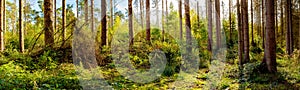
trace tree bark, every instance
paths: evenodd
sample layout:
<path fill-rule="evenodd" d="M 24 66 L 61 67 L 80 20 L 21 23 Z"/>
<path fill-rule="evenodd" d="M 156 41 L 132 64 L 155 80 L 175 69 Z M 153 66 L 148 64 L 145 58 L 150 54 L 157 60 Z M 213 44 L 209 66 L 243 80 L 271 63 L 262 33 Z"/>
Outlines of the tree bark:
<path fill-rule="evenodd" d="M 212 27 L 213 29 L 212 24 L 213 24 L 212 19 L 212 1 L 210 0 L 206 0 L 207 4 L 206 3 L 207 7 L 207 12 L 208 26 L 208 51 L 212 52 L 212 45 L 213 41 L 212 36 Z"/>
<path fill-rule="evenodd" d="M 230 30 L 229 38 L 229 42 L 232 43 L 232 19 L 231 15 L 232 17 L 231 12 L 231 0 L 229 0 L 229 32 Z"/>
<path fill-rule="evenodd" d="M 215 4 L 216 14 L 215 13 L 216 17 L 215 15 L 216 19 L 216 30 L 217 44 L 217 48 L 218 50 L 221 46 L 221 29 L 220 14 L 220 1 L 219 0 L 215 0 Z"/>
<path fill-rule="evenodd" d="M 64 41 L 66 36 L 65 25 L 66 27 L 65 23 L 66 25 L 66 7 L 65 9 L 66 4 L 66 0 L 62 0 L 62 40 Z M 55 20 L 55 22 L 56 22 L 56 21 Z"/>
<path fill-rule="evenodd" d="M 56 0 L 54 0 L 54 5 L 53 3 L 54 7 L 54 10 L 53 8 L 54 12 L 54 31 L 56 31 L 57 27 L 57 17 L 56 4 L 57 3 Z"/>
<path fill-rule="evenodd" d="M 141 10 L 140 14 L 141 12 L 140 16 L 142 29 L 144 29 L 144 0 L 140 0 L 140 12 Z"/>
<path fill-rule="evenodd" d="M 266 0 L 265 4 L 266 6 L 266 36 L 266 37 L 265 54 L 268 71 L 271 73 L 275 73 L 277 72 L 276 63 L 276 45 L 275 30 L 275 26 L 274 28 L 275 23 L 274 16 L 275 18 L 274 11 L 274 0 Z"/>
<path fill-rule="evenodd" d="M 265 11 L 265 7 L 264 0 L 262 0 L 262 5 L 261 3 L 262 9 L 262 38 L 263 40 L 262 47 L 265 48 L 265 15 L 264 17 Z"/>
<path fill-rule="evenodd" d="M 113 4 L 113 0 L 110 0 L 110 26 L 112 29 L 113 31 L 113 19 L 114 21 L 113 14 L 114 14 L 113 11 L 113 6 L 114 8 Z"/>
<path fill-rule="evenodd" d="M 3 20 L 4 22 L 3 17 L 3 6 L 2 6 L 4 1 L 0 1 L 0 44 L 1 52 L 4 51 L 4 39 L 3 26 Z"/>
<path fill-rule="evenodd" d="M 128 25 L 129 29 L 129 45 L 133 45 L 133 20 L 132 7 L 132 0 L 128 0 L 129 4 L 128 2 L 128 9 L 129 13 L 128 11 L 129 19 L 129 27 Z"/>
<path fill-rule="evenodd" d="M 95 33 L 95 29 L 93 28 L 95 28 L 94 21 L 94 0 L 90 0 L 91 6 L 91 10 L 90 8 L 91 12 L 90 10 L 91 14 L 91 29 L 92 33 Z"/>
<path fill-rule="evenodd" d="M 199 29 L 200 25 L 200 15 L 199 12 L 200 14 L 199 9 L 199 1 L 197 1 L 197 25 Z"/>
<path fill-rule="evenodd" d="M 85 21 L 87 24 L 88 20 L 88 0 L 84 0 L 84 6 L 83 4 L 84 7 L 84 11 Z M 101 4 L 103 4 L 102 2 Z M 105 4 L 106 4 L 106 3 L 105 2 Z"/>
<path fill-rule="evenodd" d="M 187 47 L 187 52 L 189 52 L 193 49 L 190 47 L 191 43 L 191 37 L 192 39 L 191 34 L 191 28 L 190 13 L 190 9 L 189 5 L 190 7 L 189 0 L 185 0 L 184 2 L 185 12 L 185 17 L 186 31 L 186 42 L 188 46 Z"/>
<path fill-rule="evenodd" d="M 245 63 L 249 62 L 250 59 L 249 54 L 249 31 L 248 16 L 248 4 L 247 0 L 242 0 L 241 4 L 242 3 L 241 7 L 242 5 L 242 13 L 243 23 L 242 27 L 243 26 L 244 33 L 243 37 L 244 35 L 244 61 Z"/>
<path fill-rule="evenodd" d="M 103 46 L 107 45 L 107 21 L 106 17 L 107 19 L 106 10 L 107 12 L 106 5 L 106 0 L 101 0 L 101 18 L 102 16 L 101 21 L 101 46 L 103 49 Z"/>
<path fill-rule="evenodd" d="M 284 9 L 283 11 L 284 3 L 283 2 L 284 0 L 279 1 L 281 2 L 281 10 L 280 8 L 281 12 L 280 10 L 281 14 L 280 16 L 281 22 L 281 36 L 284 36 L 284 24 L 285 26 L 284 21 L 284 16 L 283 18 L 284 14 Z M 283 45 L 283 42 L 280 42 L 281 45 Z M 281 39 L 282 41 L 284 40 L 282 39 Z"/>
<path fill-rule="evenodd" d="M 254 20 L 253 16 L 254 18 L 253 14 L 254 16 L 253 11 L 253 0 L 251 0 L 251 8 L 250 6 L 251 10 L 251 33 L 252 37 L 251 40 L 252 38 L 251 43 L 253 47 L 255 43 L 254 40 Z"/>
<path fill-rule="evenodd" d="M 238 31 L 239 43 L 239 54 L 238 52 L 239 56 L 239 65 L 242 66 L 243 66 L 244 62 L 243 61 L 244 45 L 243 36 L 243 32 L 242 25 L 243 25 L 242 21 L 241 8 L 240 9 L 241 6 L 239 2 L 239 0 L 237 0 L 237 8 L 238 22 L 238 29 L 239 33 Z"/>
<path fill-rule="evenodd" d="M 80 1 L 76 0 L 76 17 L 79 18 L 79 2 Z"/>
<path fill-rule="evenodd" d="M 179 9 L 179 19 L 180 33 L 180 40 L 183 40 L 183 27 L 182 23 L 183 25 L 182 18 L 182 0 L 179 0 L 179 7 L 178 5 Z"/>
<path fill-rule="evenodd" d="M 150 22 L 150 0 L 146 0 L 146 40 L 149 44 L 150 42 L 151 38 L 150 29 L 151 31 Z"/>
<path fill-rule="evenodd" d="M 286 31 L 287 31 L 286 36 L 286 48 L 288 55 L 291 55 L 292 53 L 293 48 L 292 47 L 292 17 L 291 4 L 291 0 L 286 0 L 286 24 L 287 22 Z"/>
<path fill-rule="evenodd" d="M 165 29 L 165 17 L 164 14 L 165 16 L 164 7 L 164 0 L 162 0 L 162 41 L 164 41 Z M 181 8 L 180 6 L 179 8 Z"/>
<path fill-rule="evenodd" d="M 52 48 L 54 43 L 54 38 L 53 31 L 54 33 L 53 29 L 54 31 L 53 24 L 53 6 L 52 8 L 53 4 L 53 1 L 51 0 L 44 0 L 44 26 L 45 36 L 44 34 L 45 43 L 46 47 L 49 46 Z M 21 12 L 19 17 L 23 17 L 21 15 Z M 21 38 L 24 38 L 22 37 L 21 36 L 20 34 L 20 37 Z M 22 30 L 20 29 L 20 31 L 24 31 Z M 19 22 L 22 20 L 20 19 L 19 19 L 20 21 Z M 20 5 L 21 7 L 21 2 Z M 21 24 L 20 27 L 22 26 Z"/>

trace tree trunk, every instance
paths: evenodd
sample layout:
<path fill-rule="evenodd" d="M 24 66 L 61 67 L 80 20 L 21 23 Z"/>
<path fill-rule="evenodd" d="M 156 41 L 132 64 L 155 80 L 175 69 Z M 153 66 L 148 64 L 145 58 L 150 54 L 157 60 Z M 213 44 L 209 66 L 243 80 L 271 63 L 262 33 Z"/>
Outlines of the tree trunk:
<path fill-rule="evenodd" d="M 262 9 L 262 38 L 263 40 L 262 47 L 265 48 L 265 19 L 264 12 L 265 14 L 264 10 L 265 12 L 264 8 L 265 10 L 264 0 L 262 0 L 262 5 L 261 3 Z"/>
<path fill-rule="evenodd" d="M 215 4 L 216 14 L 215 13 L 216 17 L 216 30 L 217 44 L 217 48 L 218 50 L 221 46 L 221 29 L 220 14 L 220 1 L 219 0 L 215 0 Z"/>
<path fill-rule="evenodd" d="M 54 7 L 54 31 L 56 31 L 57 27 L 57 16 L 56 5 L 57 1 L 55 0 L 54 1 L 54 5 L 53 3 Z M 64 5 L 64 4 L 63 3 L 63 5 Z"/>
<path fill-rule="evenodd" d="M 132 0 L 128 0 L 129 4 L 128 2 L 128 9 L 129 13 L 128 11 L 129 21 L 129 27 L 128 25 L 129 29 L 129 45 L 133 45 L 133 16 L 132 12 L 133 14 L 132 9 Z"/>
<path fill-rule="evenodd" d="M 165 22 L 165 18 L 164 13 L 165 15 L 164 8 L 164 0 L 162 0 L 162 41 L 164 41 L 165 29 L 165 25 L 164 27 Z M 181 8 L 181 7 L 180 6 L 180 8 Z"/>
<path fill-rule="evenodd" d="M 150 29 L 151 31 L 150 22 L 150 0 L 146 0 L 146 40 L 149 44 L 150 42 L 151 38 Z"/>
<path fill-rule="evenodd" d="M 91 29 L 92 33 L 96 33 L 94 27 L 95 27 L 94 22 L 94 0 L 90 0 L 91 6 L 91 12 L 90 10 L 91 14 Z"/>
<path fill-rule="evenodd" d="M 280 8 L 281 12 L 280 10 L 281 14 L 280 16 L 281 22 L 281 36 L 285 36 L 284 33 L 284 16 L 283 18 L 284 14 L 284 9 L 283 11 L 284 3 L 283 2 L 284 0 L 279 1 L 281 2 L 281 10 Z M 280 42 L 281 45 L 283 45 L 283 42 Z M 283 41 L 283 38 L 280 39 Z"/>
<path fill-rule="evenodd" d="M 110 0 L 110 26 L 112 29 L 113 31 L 113 19 L 114 21 L 113 14 L 114 14 L 113 11 L 113 6 L 114 8 L 113 4 L 113 0 Z"/>
<path fill-rule="evenodd" d="M 230 30 L 229 38 L 229 42 L 232 43 L 232 23 L 231 10 L 231 0 L 229 0 L 229 32 Z"/>
<path fill-rule="evenodd" d="M 241 6 L 239 2 L 239 0 L 237 0 L 237 8 L 238 22 L 238 29 L 239 33 L 238 31 L 239 41 L 239 54 L 238 52 L 239 56 L 239 65 L 242 66 L 244 64 L 243 59 L 244 48 L 243 33 L 242 25 L 243 25 L 242 21 L 241 8 L 240 9 Z"/>
<path fill-rule="evenodd" d="M 287 0 L 286 3 L 286 24 L 287 22 L 286 31 L 287 31 L 286 36 L 286 48 L 288 55 L 291 55 L 292 53 L 293 48 L 292 47 L 292 17 L 291 4 L 291 0 Z"/>
<path fill-rule="evenodd" d="M 251 10 L 251 31 L 252 39 L 251 37 L 252 41 L 251 43 L 252 45 L 253 47 L 255 43 L 254 40 L 254 20 L 253 16 L 254 18 L 253 14 L 254 16 L 253 11 L 253 0 L 251 0 L 251 8 L 250 6 Z"/>
<path fill-rule="evenodd" d="M 53 1 L 51 0 L 44 0 L 44 26 L 45 36 L 44 34 L 45 43 L 46 47 L 50 46 L 52 48 L 54 45 L 53 46 L 54 42 L 54 38 L 53 31 L 54 33 L 53 29 L 54 31 L 53 24 L 53 6 L 52 8 L 53 4 Z M 20 35 L 20 38 L 23 38 L 23 35 Z M 19 17 L 23 17 L 21 15 L 21 12 Z M 20 27 L 20 31 L 22 31 L 21 29 Z M 21 2 L 20 5 L 21 7 Z M 21 20 L 20 18 L 20 20 L 19 23 Z M 20 26 L 21 28 L 21 25 Z"/>
<path fill-rule="evenodd" d="M 180 33 L 180 40 L 183 40 L 183 27 L 182 23 L 183 25 L 182 18 L 182 0 L 179 0 L 179 7 L 178 5 L 179 9 L 179 19 Z"/>
<path fill-rule="evenodd" d="M 274 28 L 275 23 L 274 16 L 275 18 L 274 11 L 274 0 L 266 0 L 265 4 L 266 6 L 266 36 L 266 37 L 265 54 L 268 71 L 271 73 L 275 73 L 277 72 L 276 63 L 276 45 L 275 30 L 275 26 Z"/>
<path fill-rule="evenodd" d="M 185 12 L 185 17 L 186 31 L 186 42 L 188 46 L 187 45 L 187 50 L 188 52 L 192 50 L 191 46 L 190 48 L 191 42 L 191 37 L 192 39 L 191 34 L 191 28 L 190 13 L 189 0 L 185 0 L 184 2 Z"/>
<path fill-rule="evenodd" d="M 3 27 L 2 24 L 3 26 L 3 21 L 4 21 L 2 17 L 3 17 L 3 6 L 2 6 L 4 1 L 0 1 L 0 44 L 1 52 L 5 51 L 4 50 L 4 38 Z"/>
<path fill-rule="evenodd" d="M 88 0 L 84 0 L 84 6 L 83 4 L 84 7 L 84 11 L 85 21 L 87 24 L 88 20 Z M 102 2 L 101 4 L 103 4 Z"/>
<path fill-rule="evenodd" d="M 76 17 L 79 18 L 79 2 L 80 1 L 76 0 Z"/>
<path fill-rule="evenodd" d="M 62 0 L 62 38 L 63 42 L 64 42 L 66 34 L 65 28 L 66 24 L 65 26 L 66 22 L 66 7 L 65 9 L 66 4 L 66 0 Z"/>
<path fill-rule="evenodd" d="M 207 7 L 207 12 L 208 26 L 208 51 L 212 52 L 212 45 L 213 41 L 212 36 L 212 28 L 213 30 L 212 23 L 213 25 L 212 18 L 212 0 L 206 0 L 207 4 L 206 3 Z"/>
<path fill-rule="evenodd" d="M 200 14 L 199 9 L 199 1 L 197 1 L 197 25 L 198 27 L 196 28 L 200 28 L 200 15 L 199 12 Z"/>
<path fill-rule="evenodd" d="M 242 26 L 243 26 L 244 33 L 243 37 L 244 35 L 244 61 L 246 64 L 249 60 L 250 59 L 249 54 L 249 31 L 248 16 L 248 4 L 247 0 L 242 0 L 241 4 L 242 3 L 241 7 L 242 5 L 242 15 L 243 21 L 241 22 L 243 22 Z"/>
<path fill-rule="evenodd" d="M 140 16 L 142 29 L 144 29 L 144 0 L 140 0 L 140 10 L 141 12 Z"/>
<path fill-rule="evenodd" d="M 107 12 L 106 5 L 106 0 L 101 0 L 101 18 L 102 16 L 101 21 L 101 48 L 103 48 L 103 46 L 107 45 L 107 21 L 106 17 L 107 19 L 106 10 Z"/>

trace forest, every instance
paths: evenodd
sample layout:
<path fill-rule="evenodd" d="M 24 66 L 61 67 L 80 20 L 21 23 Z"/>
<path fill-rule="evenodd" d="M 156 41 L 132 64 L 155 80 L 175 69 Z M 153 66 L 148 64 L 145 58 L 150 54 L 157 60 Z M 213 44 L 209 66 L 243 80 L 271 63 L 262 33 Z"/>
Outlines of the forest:
<path fill-rule="evenodd" d="M 10 90 L 69 89 L 99 89 L 110 90 L 114 89 L 121 90 L 164 90 L 169 89 L 190 90 L 240 90 L 300 90 L 300 0 L 0 0 L 0 90 Z"/>

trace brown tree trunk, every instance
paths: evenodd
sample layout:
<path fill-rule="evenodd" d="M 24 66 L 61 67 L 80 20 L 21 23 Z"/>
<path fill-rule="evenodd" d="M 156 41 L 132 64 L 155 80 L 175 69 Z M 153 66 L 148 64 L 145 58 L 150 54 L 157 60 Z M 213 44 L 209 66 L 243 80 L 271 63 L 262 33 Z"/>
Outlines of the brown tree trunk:
<path fill-rule="evenodd" d="M 54 31 L 56 31 L 57 27 L 57 17 L 56 4 L 57 3 L 56 0 L 54 0 L 54 5 L 53 3 L 54 7 L 54 10 L 53 8 L 54 12 Z"/>
<path fill-rule="evenodd" d="M 232 43 L 232 23 L 231 10 L 231 0 L 229 0 L 229 28 L 230 32 L 229 37 L 229 42 Z"/>
<path fill-rule="evenodd" d="M 285 36 L 284 33 L 284 16 L 283 18 L 284 14 L 284 9 L 283 11 L 284 3 L 283 2 L 284 0 L 279 1 L 281 2 L 281 10 L 280 8 L 281 12 L 280 10 L 281 14 L 280 16 L 281 22 L 281 36 Z M 283 45 L 283 42 L 280 42 L 281 45 Z M 281 38 L 282 41 L 285 39 Z"/>
<path fill-rule="evenodd" d="M 53 1 L 51 0 L 44 0 L 44 10 L 45 8 L 44 13 L 44 26 L 45 36 L 44 34 L 45 38 L 44 36 L 45 41 L 45 45 L 48 46 L 53 47 L 54 45 L 53 46 L 54 42 L 54 38 L 53 31 L 54 33 L 53 29 L 54 31 L 53 24 L 53 15 L 52 17 L 53 13 Z M 22 36 L 21 38 L 23 38 Z"/>
<path fill-rule="evenodd" d="M 151 31 L 150 22 L 150 0 L 146 0 L 146 40 L 149 44 L 150 42 L 151 38 L 150 29 Z"/>
<path fill-rule="evenodd" d="M 218 50 L 221 46 L 221 29 L 220 14 L 220 1 L 219 0 L 215 0 L 215 4 L 216 14 L 215 13 L 216 17 L 216 30 L 217 44 L 217 48 Z"/>
<path fill-rule="evenodd" d="M 95 28 L 94 21 L 94 0 L 90 0 L 91 6 L 91 10 L 90 8 L 91 12 L 90 10 L 91 14 L 91 30 L 94 34 L 95 33 L 95 29 L 93 28 Z"/>
<path fill-rule="evenodd" d="M 265 48 L 265 19 L 264 12 L 265 14 L 264 10 L 265 12 L 265 7 L 264 0 L 262 0 L 262 5 L 261 3 L 262 9 L 262 38 L 263 40 L 262 47 Z"/>
<path fill-rule="evenodd" d="M 62 0 L 62 39 L 64 42 L 66 34 L 65 28 L 66 24 L 65 26 L 66 22 L 66 7 L 65 9 L 66 4 L 66 0 Z"/>
<path fill-rule="evenodd" d="M 141 10 L 140 14 L 141 12 L 140 16 L 142 29 L 144 29 L 144 0 L 140 0 L 140 12 Z"/>
<path fill-rule="evenodd" d="M 274 28 L 275 23 L 274 16 L 275 18 L 274 11 L 274 0 L 266 0 L 265 4 L 266 6 L 266 36 L 266 37 L 265 54 L 268 71 L 271 73 L 275 73 L 277 72 L 276 63 L 276 45 L 275 30 L 275 26 Z"/>
<path fill-rule="evenodd" d="M 248 16 L 248 3 L 247 1 L 249 0 L 242 0 L 241 4 L 242 3 L 241 7 L 242 5 L 242 15 L 243 21 L 241 22 L 243 22 L 242 26 L 243 26 L 244 33 L 243 37 L 244 35 L 244 61 L 245 63 L 249 62 L 250 59 L 249 54 L 249 31 Z"/>
<path fill-rule="evenodd" d="M 3 6 L 2 6 L 4 1 L 0 1 L 0 45 L 1 51 L 4 51 L 4 39 L 3 26 L 2 27 L 3 24 L 3 20 L 4 22 L 3 17 Z"/>
<path fill-rule="evenodd" d="M 184 2 L 185 12 L 185 17 L 186 31 L 186 42 L 188 46 L 187 45 L 187 50 L 188 52 L 192 50 L 192 48 L 188 45 L 191 45 L 191 37 L 192 39 L 191 34 L 191 28 L 190 13 L 189 0 L 185 0 Z"/>
<path fill-rule="evenodd" d="M 240 9 L 241 6 L 239 2 L 239 0 L 237 0 L 237 8 L 238 22 L 238 29 L 239 33 L 238 31 L 239 41 L 239 54 L 238 52 L 239 56 L 239 65 L 242 66 L 244 64 L 243 59 L 244 47 L 243 36 L 243 32 L 242 25 L 243 25 L 242 21 L 241 8 Z"/>
<path fill-rule="evenodd" d="M 164 0 L 162 0 L 162 41 L 164 41 L 165 29 L 165 24 L 164 26 L 165 22 L 165 18 L 164 14 L 165 16 L 164 7 Z M 179 8 L 181 8 L 180 6 Z"/>
<path fill-rule="evenodd" d="M 213 41 L 212 36 L 212 27 L 213 29 L 212 24 L 213 24 L 212 19 L 212 1 L 210 0 L 206 0 L 207 4 L 206 3 L 207 7 L 207 12 L 208 26 L 208 51 L 212 52 L 212 45 Z"/>
<path fill-rule="evenodd" d="M 79 2 L 80 1 L 76 0 L 76 17 L 79 18 Z"/>
<path fill-rule="evenodd" d="M 200 15 L 199 12 L 200 14 L 199 9 L 199 1 L 197 1 L 197 25 L 199 29 L 200 25 Z"/>
<path fill-rule="evenodd" d="M 112 29 L 113 31 L 113 19 L 114 21 L 113 14 L 114 14 L 113 11 L 113 6 L 114 8 L 113 4 L 113 0 L 110 0 L 110 26 Z"/>
<path fill-rule="evenodd" d="M 128 0 L 129 4 L 128 2 L 128 9 L 129 13 L 128 11 L 129 21 L 129 27 L 128 25 L 129 29 L 129 45 L 133 45 L 133 20 L 132 7 L 132 0 Z"/>
<path fill-rule="evenodd" d="M 251 43 L 252 45 L 253 47 L 255 43 L 254 40 L 254 20 L 253 16 L 254 18 L 253 14 L 254 16 L 253 9 L 253 0 L 251 0 L 251 8 L 250 6 L 251 10 L 251 31 L 252 39 L 251 37 L 252 41 Z"/>
<path fill-rule="evenodd" d="M 22 24 L 23 19 L 22 21 L 22 12 L 23 8 L 22 4 L 22 0 L 19 0 L 19 38 L 20 52 L 22 52 L 23 54 L 24 50 L 24 32 Z M 54 43 L 54 38 L 53 41 Z"/>
<path fill-rule="evenodd" d="M 106 17 L 107 19 L 106 10 L 107 12 L 106 5 L 106 0 L 101 0 L 101 18 L 102 16 L 101 21 L 101 48 L 103 48 L 103 46 L 107 45 L 107 21 Z"/>
<path fill-rule="evenodd" d="M 183 40 L 183 27 L 182 23 L 183 25 L 182 18 L 182 0 L 179 0 L 179 7 L 178 5 L 179 9 L 179 19 L 180 33 L 180 40 Z"/>
<path fill-rule="evenodd" d="M 85 21 L 87 24 L 88 20 L 88 0 L 84 0 L 84 6 L 83 4 L 84 7 L 84 11 Z M 101 4 L 103 4 L 102 2 Z M 106 4 L 106 3 L 105 2 L 105 4 Z"/>
<path fill-rule="evenodd" d="M 291 55 L 292 53 L 293 48 L 292 47 L 292 17 L 291 4 L 291 0 L 286 0 L 286 24 L 287 22 L 286 31 L 287 31 L 286 36 L 286 48 L 288 55 Z"/>

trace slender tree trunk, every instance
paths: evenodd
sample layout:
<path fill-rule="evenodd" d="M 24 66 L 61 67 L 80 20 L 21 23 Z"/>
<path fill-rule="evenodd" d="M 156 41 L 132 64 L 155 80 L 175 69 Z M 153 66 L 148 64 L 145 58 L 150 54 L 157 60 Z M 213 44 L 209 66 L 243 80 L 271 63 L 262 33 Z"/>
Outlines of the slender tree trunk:
<path fill-rule="evenodd" d="M 274 8 L 275 12 L 275 37 L 278 38 L 279 34 L 278 36 L 279 31 L 278 26 L 278 20 L 277 16 L 278 14 L 277 9 L 278 5 L 277 0 L 273 0 L 275 1 L 275 10 Z"/>
<path fill-rule="evenodd" d="M 212 24 L 213 24 L 212 19 L 212 0 L 206 0 L 207 4 L 206 3 L 207 7 L 207 12 L 208 26 L 208 49 L 211 53 L 212 51 L 212 45 L 213 41 L 212 36 L 213 35 L 212 32 L 212 27 L 213 29 Z"/>
<path fill-rule="evenodd" d="M 239 39 L 239 54 L 238 52 L 239 56 L 239 65 L 242 66 L 244 64 L 243 59 L 244 47 L 243 36 L 243 32 L 242 25 L 243 25 L 242 21 L 241 8 L 240 9 L 241 6 L 239 2 L 241 1 L 237 0 L 237 8 L 238 22 L 238 29 L 239 33 L 238 31 L 239 35 L 238 33 Z"/>
<path fill-rule="evenodd" d="M 132 5 L 132 0 L 128 0 L 129 4 L 128 2 L 128 9 L 129 13 L 128 11 L 129 19 L 129 27 L 128 25 L 129 29 L 129 43 L 130 41 L 129 45 L 133 45 L 133 18 Z"/>
<path fill-rule="evenodd" d="M 110 17 L 110 25 L 113 31 L 113 19 L 114 21 L 113 13 L 114 15 L 113 9 L 114 5 L 113 7 L 113 0 L 110 0 L 110 14 L 111 12 Z"/>
<path fill-rule="evenodd" d="M 76 0 L 76 16 L 78 19 L 79 15 L 79 2 L 80 1 Z"/>
<path fill-rule="evenodd" d="M 62 39 L 64 42 L 66 34 L 65 28 L 66 24 L 65 26 L 66 20 L 66 7 L 65 9 L 66 4 L 66 0 L 62 0 Z M 56 21 L 55 20 L 55 22 L 56 22 Z"/>
<path fill-rule="evenodd" d="M 254 20 L 253 16 L 254 18 L 253 14 L 254 16 L 253 9 L 253 0 L 251 0 L 251 8 L 250 6 L 251 10 L 251 32 L 252 38 L 252 42 L 251 43 L 253 47 L 255 43 L 254 40 Z"/>
<path fill-rule="evenodd" d="M 141 23 L 142 29 L 144 29 L 144 0 L 140 0 L 140 7 L 141 15 L 140 13 Z"/>
<path fill-rule="evenodd" d="M 54 7 L 54 31 L 56 31 L 57 27 L 57 16 L 56 5 L 57 1 L 56 3 L 57 0 L 54 0 L 54 5 L 53 3 Z M 64 4 L 63 3 L 63 5 L 64 5 Z"/>
<path fill-rule="evenodd" d="M 197 25 L 199 29 L 200 27 L 200 20 L 199 7 L 199 1 L 197 1 Z"/>
<path fill-rule="evenodd" d="M 185 0 L 184 2 L 185 12 L 185 17 L 186 31 L 186 42 L 188 46 L 187 45 L 187 50 L 188 52 L 192 50 L 192 48 L 188 45 L 191 45 L 191 37 L 192 39 L 191 34 L 191 28 L 190 13 L 190 9 L 189 5 L 190 7 L 189 0 Z"/>
<path fill-rule="evenodd" d="M 22 21 L 22 10 L 23 12 L 22 0 L 19 0 L 19 38 L 20 52 L 22 52 L 23 54 L 24 50 L 24 32 L 22 24 L 23 19 Z"/>
<path fill-rule="evenodd" d="M 165 17 L 164 14 L 165 16 L 164 7 L 164 0 L 162 0 L 162 41 L 164 41 L 165 29 Z M 179 8 L 181 8 L 180 6 Z"/>
<path fill-rule="evenodd" d="M 166 6 L 166 23 L 168 23 L 168 19 L 167 18 L 168 17 L 168 1 L 167 0 L 165 0 L 165 6 Z M 167 25 L 166 25 L 167 26 Z M 168 28 L 168 27 L 167 27 Z"/>
<path fill-rule="evenodd" d="M 229 37 L 229 42 L 232 43 L 232 21 L 231 8 L 231 0 L 229 0 L 229 28 L 230 32 Z"/>
<path fill-rule="evenodd" d="M 94 34 L 95 33 L 95 29 L 94 20 L 94 0 L 90 0 L 91 6 L 91 10 L 90 8 L 91 12 L 90 10 L 91 14 L 91 30 Z"/>
<path fill-rule="evenodd" d="M 286 48 L 288 55 L 291 55 L 292 53 L 293 48 L 292 47 L 292 17 L 291 4 L 291 0 L 286 0 L 286 24 L 287 22 L 286 31 L 287 31 L 286 36 Z"/>
<path fill-rule="evenodd" d="M 84 0 L 84 6 L 83 4 L 84 10 L 85 21 L 87 24 L 88 20 L 88 0 Z M 101 4 L 103 4 L 102 2 Z"/>
<path fill-rule="evenodd" d="M 151 38 L 150 29 L 151 31 L 150 22 L 150 0 L 146 0 L 146 40 L 149 44 L 150 42 Z"/>
<path fill-rule="evenodd" d="M 107 12 L 106 5 L 106 0 L 101 0 L 101 18 L 102 16 L 101 21 L 101 48 L 103 48 L 103 46 L 107 45 L 107 21 L 106 17 L 107 19 L 106 10 Z"/>
<path fill-rule="evenodd" d="M 264 15 L 265 11 L 264 13 L 265 9 L 264 6 L 265 8 L 264 0 L 262 0 L 262 5 L 261 3 L 262 7 L 262 38 L 263 40 L 262 47 L 265 48 L 265 17 Z"/>
<path fill-rule="evenodd" d="M 277 72 L 276 63 L 276 45 L 275 30 L 275 26 L 274 28 L 275 23 L 274 16 L 275 18 L 274 11 L 274 0 L 266 0 L 265 4 L 266 6 L 266 37 L 265 54 L 268 71 L 271 73 L 275 73 Z"/>
<path fill-rule="evenodd" d="M 218 50 L 221 46 L 221 29 L 220 14 L 220 1 L 219 0 L 215 0 L 215 4 L 216 14 L 215 13 L 216 17 L 216 30 L 217 44 L 217 48 Z"/>
<path fill-rule="evenodd" d="M 3 26 L 2 27 L 3 24 L 3 20 L 4 22 L 3 17 L 3 6 L 2 6 L 4 1 L 0 1 L 0 44 L 1 52 L 4 51 L 4 39 Z"/>
<path fill-rule="evenodd" d="M 242 6 L 241 4 L 242 8 L 242 13 L 243 23 L 242 27 L 243 25 L 244 35 L 244 62 L 246 63 L 250 60 L 249 53 L 249 31 L 248 16 L 248 4 L 247 0 L 242 0 Z"/>
<path fill-rule="evenodd" d="M 283 2 L 284 0 L 279 1 L 281 2 L 281 10 L 280 8 L 281 12 L 280 10 L 281 14 L 280 16 L 281 22 L 281 36 L 285 36 L 284 33 L 284 9 L 283 11 L 284 3 Z M 280 42 L 281 45 L 283 45 L 283 42 Z M 283 39 L 280 40 L 283 41 Z"/>
<path fill-rule="evenodd" d="M 54 33 L 53 29 L 54 31 L 53 22 L 53 1 L 51 0 L 44 0 L 44 10 L 45 8 L 44 13 L 44 26 L 45 36 L 44 34 L 45 43 L 46 47 L 49 46 L 52 48 L 54 43 L 54 38 L 53 31 Z M 23 38 L 23 35 L 20 35 L 20 38 Z M 19 17 L 23 17 L 21 15 L 21 12 Z M 22 31 L 24 30 L 21 30 L 21 28 L 20 29 L 20 31 Z M 19 19 L 20 21 L 19 22 L 22 20 L 20 19 Z M 19 27 L 21 27 L 21 25 L 20 23 L 20 26 Z M 21 7 L 21 2 L 20 5 Z"/>
<path fill-rule="evenodd" d="M 179 22 L 180 26 L 179 24 L 180 28 L 180 40 L 183 40 L 183 27 L 182 23 L 183 25 L 182 18 L 182 0 L 179 0 L 179 7 L 178 5 L 179 9 Z"/>
<path fill-rule="evenodd" d="M 3 44 L 1 43 L 3 47 L 1 47 L 1 50 L 5 50 L 5 39 L 4 35 L 6 31 L 6 0 L 3 0 L 3 28 L 2 32 L 1 32 L 3 37 L 1 37 L 1 42 L 3 42 Z"/>

